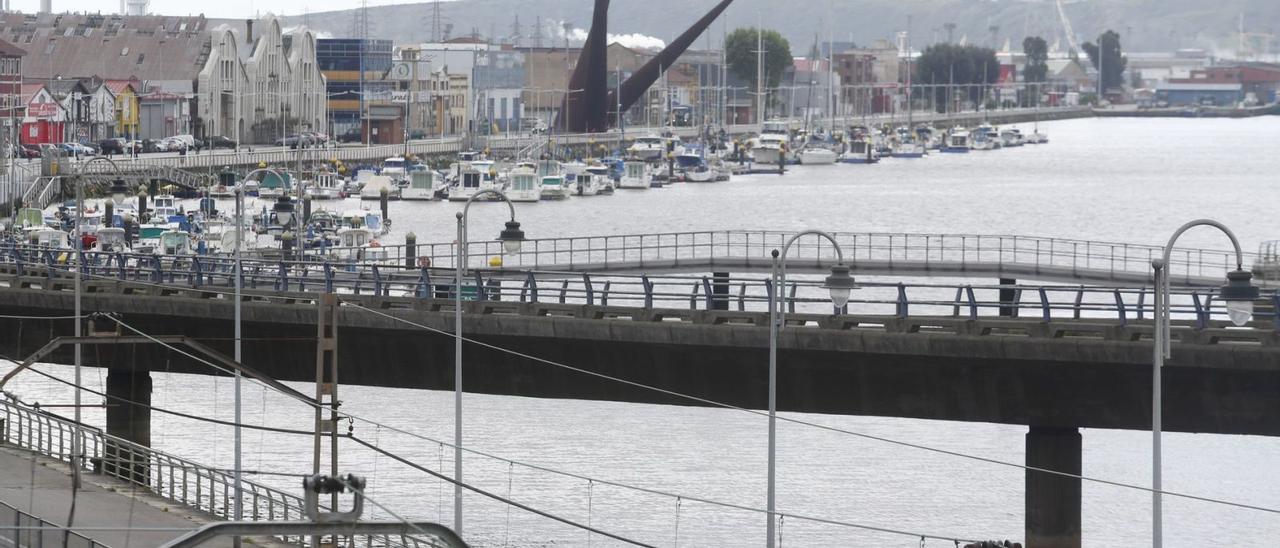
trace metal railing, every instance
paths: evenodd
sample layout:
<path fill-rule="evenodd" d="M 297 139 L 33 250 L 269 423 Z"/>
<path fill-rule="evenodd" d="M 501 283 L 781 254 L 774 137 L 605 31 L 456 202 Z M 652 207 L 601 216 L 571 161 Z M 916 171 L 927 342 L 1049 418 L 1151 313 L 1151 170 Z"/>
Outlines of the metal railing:
<path fill-rule="evenodd" d="M 250 298 L 278 297 L 308 305 L 322 293 L 418 299 L 452 299 L 460 290 L 466 300 L 592 305 L 654 309 L 765 311 L 774 287 L 767 275 L 661 275 L 471 268 L 460 289 L 455 285 L 453 269 L 370 263 L 242 260 L 241 285 Z M 1149 318 L 1153 311 L 1151 287 L 1142 285 L 1110 287 L 1071 285 L 862 282 L 843 312 L 901 317 L 945 315 L 971 317 L 994 315 L 1033 317 L 1045 322 L 1055 318 L 1096 318 L 1124 322 Z M 161 296 L 225 296 L 236 284 L 235 260 L 210 256 L 164 256 L 85 252 L 86 292 Z M 71 291 L 74 262 L 66 251 L 0 245 L 0 276 L 11 288 Z M 1224 316 L 1226 310 L 1215 302 L 1213 289 L 1180 286 L 1172 291 L 1171 314 L 1204 327 Z M 829 298 L 818 277 L 792 276 L 784 290 L 791 310 L 831 313 Z M 1276 291 L 1267 291 L 1260 303 L 1254 324 L 1263 330 L 1280 327 L 1275 312 L 1280 306 Z"/>
<path fill-rule="evenodd" d="M 84 470 L 134 484 L 162 498 L 182 504 L 220 519 L 231 519 L 234 515 L 235 480 L 231 470 L 213 468 L 106 434 L 97 428 L 75 422 L 25 405 L 6 393 L 0 400 L 0 415 L 3 419 L 0 442 L 18 447 L 77 466 Z M 243 517 L 247 520 L 309 520 L 302 497 L 248 480 L 241 480 Z M 359 547 L 392 546 L 432 546 L 429 541 L 410 537 L 391 539 L 380 537 L 360 537 L 352 540 Z M 72 438 L 79 436 L 84 459 L 72 459 Z M 286 542 L 308 545 L 308 538 L 288 538 Z"/>
<path fill-rule="evenodd" d="M 0 502 L 0 546 L 19 548 L 36 547 L 91 548 L 109 548 L 108 546 L 74 531 L 62 529 L 57 525 L 18 509 L 4 502 Z"/>

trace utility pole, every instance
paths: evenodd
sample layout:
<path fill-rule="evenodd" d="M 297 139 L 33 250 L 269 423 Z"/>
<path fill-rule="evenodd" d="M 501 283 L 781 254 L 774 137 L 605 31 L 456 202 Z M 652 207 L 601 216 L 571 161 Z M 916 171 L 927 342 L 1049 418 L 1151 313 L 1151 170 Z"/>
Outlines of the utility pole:
<path fill-rule="evenodd" d="M 763 30 L 760 20 L 760 16 L 758 13 L 757 40 L 757 75 L 756 92 L 757 106 L 756 110 L 757 114 L 757 124 L 763 124 L 765 117 L 764 61 Z"/>

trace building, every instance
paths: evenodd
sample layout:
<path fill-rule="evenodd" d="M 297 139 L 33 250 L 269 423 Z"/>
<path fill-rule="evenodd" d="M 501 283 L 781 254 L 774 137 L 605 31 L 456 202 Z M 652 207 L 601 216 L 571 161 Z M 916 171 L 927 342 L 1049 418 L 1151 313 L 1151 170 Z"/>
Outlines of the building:
<path fill-rule="evenodd" d="M 22 64 L 26 51 L 4 40 L 0 40 L 0 117 L 3 121 L 2 138 L 4 142 L 11 142 L 15 140 L 17 131 L 20 125 L 22 115 L 25 111 L 25 105 L 22 92 Z"/>
<path fill-rule="evenodd" d="M 103 83 L 112 93 L 115 98 L 114 110 L 115 114 L 115 135 L 129 139 L 140 139 L 139 128 L 139 105 L 138 88 L 141 84 L 135 80 L 107 80 Z"/>
<path fill-rule="evenodd" d="M 117 117 L 115 108 L 116 96 L 109 86 L 101 80 L 90 79 L 82 81 L 89 90 L 88 120 L 89 136 L 90 140 L 97 142 L 115 136 L 115 130 Z"/>
<path fill-rule="evenodd" d="M 1241 83 L 1219 83 L 1196 82 L 1192 83 L 1161 83 L 1156 88 L 1156 100 L 1172 106 L 1206 105 L 1221 106 L 1228 106 L 1236 104 L 1244 98 L 1243 87 Z"/>
<path fill-rule="evenodd" d="M 378 134 L 385 136 L 390 130 L 385 120 L 369 124 L 365 123 L 367 104 L 390 103 L 392 85 L 385 78 L 393 63 L 393 46 L 391 40 L 365 39 L 318 39 L 316 45 L 317 63 L 326 80 L 327 104 L 331 116 L 330 133 L 340 140 L 369 142 L 369 136 L 376 129 Z"/>
<path fill-rule="evenodd" d="M 286 131 L 315 130 L 327 127 L 323 77 L 316 66 L 314 34 L 304 27 L 283 32 L 275 16 L 224 24 L 211 29 L 204 16 L 130 16 L 95 14 L 0 14 L 0 37 L 32 51 L 36 60 L 21 65 L 25 80 L 50 82 L 59 78 L 138 82 L 132 90 L 135 96 L 155 88 L 169 94 L 189 94 L 188 119 L 180 123 L 198 136 L 224 135 L 243 142 L 274 139 Z M 119 137 L 139 134 L 139 111 L 128 104 L 115 110 L 125 116 L 116 127 Z M 150 82 L 191 82 L 174 87 L 146 84 Z"/>
<path fill-rule="evenodd" d="M 408 62 L 404 52 L 413 52 L 419 78 L 430 82 L 433 90 L 442 90 L 454 95 L 444 101 L 450 105 L 446 110 L 451 111 L 460 107 L 465 109 L 464 122 L 460 127 L 470 133 L 485 134 L 519 128 L 519 121 L 525 112 L 526 96 L 526 52 L 504 44 L 493 44 L 471 37 L 460 37 L 445 42 L 416 44 L 402 49 L 400 60 Z M 444 106 L 432 98 L 432 113 L 438 113 Z M 449 127 L 457 125 L 451 120 L 445 120 L 443 125 Z M 458 86 L 465 82 L 470 88 L 459 91 Z M 436 121 L 434 129 L 440 129 L 441 123 Z M 450 75 L 444 78 L 440 73 Z"/>
<path fill-rule="evenodd" d="M 81 81 L 57 79 L 46 83 L 46 88 L 50 94 L 61 106 L 66 114 L 66 120 L 65 131 L 60 140 L 66 142 L 87 142 L 91 139 L 90 96 L 88 90 Z"/>
<path fill-rule="evenodd" d="M 1189 85 L 1210 84 L 1239 84 L 1242 95 L 1239 100 L 1250 100 L 1262 103 L 1271 103 L 1276 101 L 1277 93 L 1280 89 L 1280 64 L 1256 63 L 1243 63 L 1207 67 L 1191 70 L 1188 78 L 1172 78 L 1167 80 L 1167 84 L 1185 84 Z"/>
<path fill-rule="evenodd" d="M 887 40 L 882 39 L 874 41 L 869 47 L 848 49 L 835 54 L 835 71 L 842 83 L 842 91 L 841 102 L 848 115 L 865 115 L 888 112 L 893 108 L 894 98 L 898 91 L 901 74 L 904 67 L 899 49 Z"/>
<path fill-rule="evenodd" d="M 24 83 L 21 88 L 24 109 L 19 137 L 19 142 L 25 144 L 61 143 L 66 130 L 66 111 L 54 97 L 43 83 Z"/>

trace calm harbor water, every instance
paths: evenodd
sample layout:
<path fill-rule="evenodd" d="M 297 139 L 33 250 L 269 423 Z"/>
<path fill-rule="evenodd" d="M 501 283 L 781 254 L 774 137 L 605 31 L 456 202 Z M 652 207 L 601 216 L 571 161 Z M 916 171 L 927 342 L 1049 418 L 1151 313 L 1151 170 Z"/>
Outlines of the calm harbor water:
<path fill-rule="evenodd" d="M 752 229 L 1024 234 L 1160 244 L 1183 222 L 1204 216 L 1224 221 L 1241 237 L 1247 251 L 1280 234 L 1274 212 L 1280 163 L 1280 120 L 1263 118 L 1246 120 L 1081 120 L 1041 124 L 1052 140 L 1049 145 L 858 166 L 795 167 L 787 176 L 757 175 L 711 185 L 686 185 L 559 202 L 517 205 L 519 218 L 530 237 L 742 228 Z M 731 410 L 470 395 L 466 397 L 467 445 L 496 455 L 590 477 L 757 508 L 765 504 L 765 419 Z M 1020 470 L 784 423 L 779 426 L 779 509 L 786 512 L 947 537 L 1022 539 L 1024 473 Z M 761 514 L 583 481 L 475 455 L 466 459 L 466 479 L 484 489 L 622 535 L 661 546 L 762 546 L 765 521 Z M 1280 439 L 1242 436 L 1165 434 L 1165 486 L 1170 490 L 1280 509 Z M 1001 425 L 797 414 L 790 416 L 860 432 L 1016 463 L 1022 462 L 1025 428 Z M 1165 539 L 1170 546 L 1274 546 L 1280 538 L 1280 515 L 1165 497 Z M 341 469 L 369 477 L 369 496 L 403 515 L 452 523 L 451 487 L 354 445 L 346 445 Z M 452 393 L 343 386 L 344 411 L 435 440 L 452 439 Z M 480 546 L 611 546 L 617 543 L 468 494 L 466 534 Z M 1150 544 L 1150 496 L 1145 492 L 1086 482 L 1083 486 L 1083 542 L 1090 547 Z M 1083 430 L 1086 476 L 1142 485 L 1150 483 L 1150 433 L 1136 431 Z M 152 418 L 155 447 L 209 464 L 228 466 L 232 463 L 231 429 L 158 414 Z M 154 406 L 230 419 L 233 411 L 230 379 L 157 373 L 153 397 Z M 920 539 L 788 518 L 780 528 L 783 546 L 918 546 Z M 303 473 L 310 467 L 310 439 L 245 431 L 245 466 L 252 470 Z M 412 229 L 423 243 L 453 240 L 455 203 L 392 203 L 393 243 Z M 453 452 L 437 443 L 357 421 L 354 434 L 430 468 L 451 472 Z M 301 405 L 247 383 L 244 420 L 249 424 L 310 428 L 311 413 Z M 29 401 L 68 402 L 70 389 L 27 373 L 8 387 Z M 481 204 L 472 208 L 472 240 L 497 234 L 507 210 L 502 204 Z M 1209 230 L 1188 233 L 1182 245 L 1227 248 L 1223 237 Z M 296 491 L 296 478 L 259 476 L 261 482 Z M 89 369 L 87 383 L 99 390 L 106 373 Z M 71 367 L 43 366 L 45 370 L 70 379 Z M 102 424 L 101 411 L 92 410 L 89 422 Z M 952 546 L 950 541 L 930 540 L 925 546 Z M 358 207 L 352 199 L 331 209 Z"/>

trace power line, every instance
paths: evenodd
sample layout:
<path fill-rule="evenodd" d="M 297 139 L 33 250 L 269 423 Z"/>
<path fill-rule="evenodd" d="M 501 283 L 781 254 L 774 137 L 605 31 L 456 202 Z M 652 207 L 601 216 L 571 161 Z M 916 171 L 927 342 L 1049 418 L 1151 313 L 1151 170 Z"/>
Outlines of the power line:
<path fill-rule="evenodd" d="M 1278 514 L 1280 510 L 1247 504 L 1175 492 L 1153 489 L 1148 487 L 1004 461 L 996 459 L 963 453 L 825 425 L 788 417 L 777 416 L 778 420 L 828 431 L 941 454 L 1030 471 L 1045 473 L 1086 481 L 1212 503 Z M 466 342 L 533 361 L 632 386 L 709 405 L 767 417 L 767 413 L 747 408 L 690 395 L 560 363 L 464 337 Z M 454 334 L 401 318 L 348 301 L 343 301 L 349 306 L 429 331 L 453 337 Z"/>
<path fill-rule="evenodd" d="M 532 469 L 573 478 L 666 497 L 689 500 L 711 505 L 765 514 L 766 510 L 710 499 L 673 493 L 606 480 L 594 478 L 510 459 L 465 447 L 460 447 L 463 451 L 493 459 L 519 465 Z M 794 519 L 904 535 L 918 538 L 922 536 L 942 540 L 957 540 L 959 537 L 915 533 L 798 514 L 784 514 Z M 457 447 L 452 444 L 348 413 L 340 412 L 343 416 L 398 433 L 452 448 Z M 216 368 L 223 369 L 212 363 L 184 352 L 169 344 L 158 340 L 116 318 L 111 319 L 129 329 L 151 339 L 161 345 Z M 398 456 L 386 452 L 375 446 L 375 451 L 435 475 L 423 467 L 413 464 Z M 365 445 L 369 445 L 351 435 L 346 437 Z M 310 406 L 319 406 L 315 402 L 300 400 Z M 456 482 L 449 477 L 451 484 Z M 465 489 L 467 484 L 461 484 Z"/>

